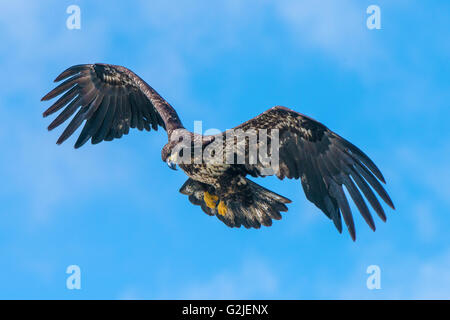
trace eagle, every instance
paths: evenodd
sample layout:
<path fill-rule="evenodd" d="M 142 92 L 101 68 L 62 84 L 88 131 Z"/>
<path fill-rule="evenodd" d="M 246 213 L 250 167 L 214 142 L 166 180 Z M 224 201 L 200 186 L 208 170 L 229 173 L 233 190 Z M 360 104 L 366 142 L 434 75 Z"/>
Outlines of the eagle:
<path fill-rule="evenodd" d="M 282 219 L 281 212 L 286 212 L 289 199 L 265 188 L 249 179 L 274 175 L 280 179 L 300 179 L 306 198 L 317 206 L 334 224 L 338 231 L 342 233 L 342 216 L 352 240 L 356 239 L 355 226 L 348 198 L 349 194 L 368 226 L 375 232 L 375 224 L 366 200 L 382 221 L 386 221 L 386 215 L 378 197 L 394 210 L 394 204 L 381 183 L 386 183 L 381 172 L 371 159 L 360 149 L 319 122 L 305 115 L 282 106 L 276 106 L 245 122 L 232 129 L 213 135 L 206 135 L 186 130 L 175 109 L 138 75 L 123 66 L 98 63 L 74 65 L 62 72 L 54 81 L 61 83 L 43 97 L 42 102 L 61 96 L 42 115 L 46 117 L 62 110 L 50 124 L 47 130 L 52 130 L 72 118 L 56 142 L 62 144 L 84 123 L 74 147 L 79 148 L 89 140 L 94 144 L 119 138 L 129 133 L 130 128 L 149 131 L 163 128 L 167 132 L 168 141 L 161 151 L 162 160 L 172 169 L 181 168 L 188 178 L 179 191 L 208 215 L 215 216 L 229 227 L 259 228 L 272 225 L 272 220 Z M 251 155 L 250 149 L 259 151 L 264 147 L 271 150 L 266 154 L 272 156 L 277 155 L 277 165 L 268 169 L 267 162 Z M 217 161 L 225 156 L 207 157 L 203 154 L 209 147 L 211 156 L 217 151 L 222 147 L 229 161 Z M 266 132 L 266 140 L 259 137 L 255 140 L 245 134 L 249 132 Z M 237 130 L 244 133 L 244 138 L 226 139 Z"/>

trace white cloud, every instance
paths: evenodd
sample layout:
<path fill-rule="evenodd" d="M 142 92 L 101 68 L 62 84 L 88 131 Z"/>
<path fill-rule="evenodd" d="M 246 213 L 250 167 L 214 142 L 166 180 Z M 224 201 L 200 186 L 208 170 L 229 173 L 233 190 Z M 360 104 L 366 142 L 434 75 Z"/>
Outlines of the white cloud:
<path fill-rule="evenodd" d="M 130 286 L 128 287 L 127 287 L 121 292 L 120 293 L 118 297 L 118 300 L 137 300 L 142 299 L 140 294 L 138 290 L 134 287 Z"/>
<path fill-rule="evenodd" d="M 412 290 L 410 293 L 412 299 L 450 299 L 450 252 L 448 252 L 439 256 L 423 261 L 417 271 L 417 273 L 411 273 L 412 283 L 413 281 Z"/>
<path fill-rule="evenodd" d="M 2 6 L 2 13 L 0 17 L 0 25 L 2 29 L 2 41 L 7 48 L 0 56 L 6 63 L 2 64 L 3 74 L 14 75 L 0 79 L 0 93 L 3 97 L 7 94 L 17 95 L 26 90 L 28 94 L 36 97 L 42 94 L 42 85 L 53 79 L 47 77 L 43 80 L 42 76 L 49 65 L 56 66 L 60 64 L 65 66 L 68 62 L 78 60 L 83 53 L 99 57 L 105 47 L 104 38 L 107 21 L 103 19 L 91 23 L 91 27 L 88 31 L 83 26 L 81 30 L 68 30 L 65 26 L 65 20 L 68 15 L 65 11 L 66 7 L 54 1 L 39 3 L 24 1 L 14 1 Z M 49 19 L 51 14 L 56 19 Z"/>
<path fill-rule="evenodd" d="M 259 259 L 253 258 L 246 258 L 238 269 L 230 270 L 222 270 L 208 280 L 202 281 L 188 285 L 187 288 L 182 290 L 180 295 L 182 299 L 243 299 L 268 298 L 273 298 L 277 293 L 279 280 L 277 276 L 267 263 Z"/>
<path fill-rule="evenodd" d="M 414 218 L 418 235 L 422 240 L 428 242 L 434 239 L 438 230 L 438 226 L 436 217 L 434 211 L 433 205 L 428 201 L 420 201 L 414 205 L 414 210 L 412 214 Z"/>
<path fill-rule="evenodd" d="M 418 145 L 414 142 L 398 146 L 398 144 L 393 152 L 398 162 L 403 164 L 398 171 L 403 175 L 404 183 L 412 183 L 423 188 L 448 206 L 450 203 L 450 146 L 445 140 L 445 136 L 439 138 L 439 147 L 435 147 L 424 145 Z"/>
<path fill-rule="evenodd" d="M 318 50 L 335 61 L 341 66 L 362 69 L 370 58 L 377 55 L 381 55 L 380 49 L 373 43 L 373 39 L 367 35 L 365 18 L 366 20 L 365 8 L 354 1 L 335 1 L 329 0 L 321 2 L 319 7 L 315 1 L 307 1 L 289 0 L 287 1 L 277 1 L 277 8 L 282 19 L 287 25 L 296 43 L 303 49 L 309 50 L 314 49 Z"/>
<path fill-rule="evenodd" d="M 5 102 L 0 101 L 0 115 L 3 121 L 0 131 L 0 142 L 4 151 L 0 160 L 0 174 L 8 183 L 0 187 L 3 196 L 13 197 L 22 201 L 13 200 L 7 201 L 17 213 L 24 216 L 23 221 L 26 227 L 33 226 L 37 223 L 48 223 L 50 218 L 56 211 L 63 213 L 64 209 L 63 205 L 69 206 L 76 199 L 82 198 L 87 199 L 91 198 L 95 195 L 101 195 L 112 184 L 119 186 L 131 182 L 138 174 L 138 170 L 133 166 L 124 165 L 133 154 L 117 145 L 112 148 L 108 148 L 104 144 L 102 152 L 94 152 L 88 148 L 75 151 L 72 146 L 73 140 L 60 147 L 55 144 L 56 137 L 61 133 L 61 128 L 49 133 L 45 127 L 46 122 L 38 112 L 35 113 L 35 120 L 23 116 L 19 110 L 9 108 Z"/>

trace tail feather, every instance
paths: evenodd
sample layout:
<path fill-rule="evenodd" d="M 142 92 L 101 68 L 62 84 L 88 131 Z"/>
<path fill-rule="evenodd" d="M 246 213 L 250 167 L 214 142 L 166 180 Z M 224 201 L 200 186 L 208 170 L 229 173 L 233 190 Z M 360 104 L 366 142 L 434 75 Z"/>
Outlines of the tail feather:
<path fill-rule="evenodd" d="M 206 205 L 203 199 L 204 193 L 207 191 L 215 195 L 215 190 L 211 190 L 212 187 L 189 178 L 183 185 L 180 190 L 181 193 L 189 196 L 189 201 L 195 205 L 200 205 L 203 211 L 209 215 L 216 217 L 230 227 L 260 228 L 261 225 L 268 226 L 272 226 L 272 220 L 279 220 L 282 218 L 281 213 L 288 211 L 286 204 L 292 201 L 257 184 L 249 179 L 245 179 L 245 183 L 241 186 L 237 187 L 236 192 L 232 194 L 221 196 L 220 200 L 224 202 L 228 210 L 225 215 L 219 214 L 217 208 L 211 208 Z"/>

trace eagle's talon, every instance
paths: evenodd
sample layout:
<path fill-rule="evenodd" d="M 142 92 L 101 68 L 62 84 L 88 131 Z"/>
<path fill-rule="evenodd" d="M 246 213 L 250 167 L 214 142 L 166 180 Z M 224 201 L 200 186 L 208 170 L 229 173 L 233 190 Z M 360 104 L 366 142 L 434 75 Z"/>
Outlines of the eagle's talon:
<path fill-rule="evenodd" d="M 218 207 L 217 206 L 218 210 L 218 213 L 223 216 L 225 216 L 227 212 L 227 208 L 224 202 L 225 201 L 220 201 Z"/>
<path fill-rule="evenodd" d="M 207 206 L 212 209 L 215 209 L 217 205 L 218 197 L 218 196 L 210 194 L 209 192 L 205 191 L 204 194 L 204 200 Z"/>

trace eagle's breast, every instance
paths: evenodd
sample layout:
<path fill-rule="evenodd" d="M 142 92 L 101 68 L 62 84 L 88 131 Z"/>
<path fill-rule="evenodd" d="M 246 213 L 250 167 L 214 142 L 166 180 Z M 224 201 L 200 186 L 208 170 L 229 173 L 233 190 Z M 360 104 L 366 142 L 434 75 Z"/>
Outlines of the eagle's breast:
<path fill-rule="evenodd" d="M 191 178 L 197 181 L 205 183 L 211 185 L 216 185 L 226 173 L 230 169 L 230 165 L 226 164 L 212 164 L 202 163 L 200 164 L 179 164 L 180 168 Z"/>

